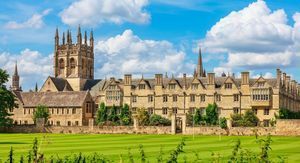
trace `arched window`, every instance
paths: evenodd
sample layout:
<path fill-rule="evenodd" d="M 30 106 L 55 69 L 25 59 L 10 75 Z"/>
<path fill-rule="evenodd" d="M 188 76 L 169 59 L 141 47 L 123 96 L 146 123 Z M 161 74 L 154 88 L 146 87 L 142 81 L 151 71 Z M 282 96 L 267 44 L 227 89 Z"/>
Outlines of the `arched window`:
<path fill-rule="evenodd" d="M 62 74 L 64 74 L 64 72 L 65 64 L 63 59 L 60 59 L 59 62 L 59 72 L 60 76 Z"/>
<path fill-rule="evenodd" d="M 70 59 L 71 73 L 71 74 L 75 74 L 75 69 L 76 65 L 75 60 L 76 59 L 72 58 Z"/>

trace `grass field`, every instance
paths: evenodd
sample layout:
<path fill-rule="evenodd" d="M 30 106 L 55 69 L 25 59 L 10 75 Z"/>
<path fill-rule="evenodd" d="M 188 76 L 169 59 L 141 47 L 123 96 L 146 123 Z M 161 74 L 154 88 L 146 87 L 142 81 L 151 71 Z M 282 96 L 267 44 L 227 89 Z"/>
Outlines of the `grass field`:
<path fill-rule="evenodd" d="M 98 152 L 102 154 L 106 157 L 115 160 L 119 160 L 121 154 L 126 161 L 128 154 L 128 148 L 131 148 L 131 152 L 135 157 L 139 157 L 139 144 L 143 144 L 146 156 L 151 162 L 155 162 L 161 147 L 162 147 L 165 159 L 169 156 L 170 150 L 175 149 L 176 145 L 180 142 L 183 136 L 179 135 L 77 135 L 55 134 L 0 134 L 0 157 L 2 161 L 6 160 L 11 145 L 15 151 L 15 155 L 18 159 L 22 153 L 25 157 L 30 148 L 31 148 L 34 137 L 38 138 L 40 145 L 40 152 L 43 152 L 47 157 L 58 154 L 60 156 L 69 154 L 82 152 L 84 154 L 89 154 L 94 152 Z M 233 145 L 237 139 L 241 140 L 242 147 L 250 150 L 254 152 L 259 152 L 259 144 L 257 144 L 254 136 L 221 136 L 194 136 L 184 136 L 186 139 L 186 145 L 184 148 L 185 153 L 179 156 L 182 161 L 184 156 L 188 158 L 189 162 L 193 162 L 196 151 L 204 162 L 210 162 L 212 152 L 218 153 L 223 157 L 227 157 L 231 154 Z M 288 162 L 300 162 L 300 137 L 281 137 L 273 136 L 271 147 L 272 149 L 271 154 L 272 158 L 279 156 L 284 156 L 288 158 Z"/>

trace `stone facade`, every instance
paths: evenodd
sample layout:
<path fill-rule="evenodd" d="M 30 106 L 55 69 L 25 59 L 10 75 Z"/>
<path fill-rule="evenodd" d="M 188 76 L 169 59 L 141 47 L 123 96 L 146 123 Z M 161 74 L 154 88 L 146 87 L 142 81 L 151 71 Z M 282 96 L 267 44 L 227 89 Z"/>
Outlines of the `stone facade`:
<path fill-rule="evenodd" d="M 205 114 L 205 108 L 209 104 L 216 103 L 218 107 L 219 116 L 229 118 L 231 114 L 241 114 L 248 110 L 253 110 L 266 127 L 269 125 L 269 121 L 277 114 L 280 108 L 286 108 L 293 111 L 300 111 L 300 85 L 289 76 L 277 69 L 276 74 L 276 78 L 266 79 L 261 76 L 257 78 L 250 78 L 249 72 L 241 72 L 240 77 L 223 73 L 220 77 L 211 72 L 206 74 L 202 61 L 202 54 L 200 49 L 199 54 L 198 63 L 192 78 L 184 74 L 180 77 L 165 77 L 161 74 L 155 74 L 154 78 L 137 78 L 133 79 L 131 74 L 125 74 L 123 79 L 117 79 L 113 77 L 109 79 L 94 79 L 94 45 L 93 32 L 91 32 L 88 45 L 86 31 L 84 34 L 84 41 L 83 41 L 80 27 L 78 27 L 77 39 L 77 43 L 72 43 L 72 39 L 71 32 L 67 31 L 67 39 L 63 33 L 61 44 L 60 44 L 58 29 L 56 31 L 54 53 L 54 77 L 48 77 L 41 88 L 38 93 L 42 94 L 47 92 L 54 97 L 68 91 L 68 96 L 72 97 L 72 95 L 85 90 L 91 97 L 93 105 L 92 112 L 88 117 L 93 117 L 98 105 L 103 102 L 108 106 L 121 106 L 127 103 L 133 112 L 139 108 L 146 108 L 150 114 L 158 114 L 170 118 L 172 114 L 180 115 L 184 115 L 188 113 L 194 113 L 196 108 L 201 109 L 202 113 Z M 19 77 L 16 70 L 13 78 L 12 91 L 14 91 L 20 105 L 20 109 L 15 111 L 14 119 L 18 122 L 24 123 L 25 104 L 23 104 L 22 97 L 24 94 L 19 86 Z M 84 119 L 77 125 L 84 125 L 85 110 L 84 101 L 78 106 L 80 114 L 76 117 L 64 115 L 60 116 L 52 116 L 53 122 L 58 121 L 62 122 L 61 125 L 67 125 L 69 118 L 80 119 Z M 65 108 L 73 108 L 63 99 L 60 99 L 56 102 Z M 30 108 L 33 109 L 39 104 L 45 103 L 37 103 Z M 32 123 L 29 119 L 29 114 L 26 118 L 28 123 Z M 33 99 L 35 94 L 31 94 Z M 57 109 L 57 106 L 52 107 Z"/>

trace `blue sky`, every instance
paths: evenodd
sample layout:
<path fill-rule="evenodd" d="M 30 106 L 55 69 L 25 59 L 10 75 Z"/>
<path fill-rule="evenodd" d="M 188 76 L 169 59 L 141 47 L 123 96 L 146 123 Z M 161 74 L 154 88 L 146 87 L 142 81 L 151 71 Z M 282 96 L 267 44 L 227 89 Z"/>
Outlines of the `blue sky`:
<path fill-rule="evenodd" d="M 300 8 L 300 1 L 294 0 L 251 1 L 247 0 L 240 1 L 234 0 L 226 1 L 210 0 L 120 0 L 116 3 L 111 0 L 81 0 L 77 1 L 67 0 L 50 0 L 38 1 L 30 0 L 24 1 L 20 0 L 0 1 L 0 67 L 6 69 L 9 73 L 13 73 L 13 64 L 18 60 L 22 86 L 26 90 L 34 87 L 36 81 L 40 87 L 48 75 L 52 75 L 52 58 L 55 28 L 58 27 L 60 34 L 70 28 L 75 42 L 77 27 L 80 23 L 83 30 L 89 31 L 93 29 L 95 37 L 95 72 L 97 79 L 112 76 L 122 77 L 123 73 L 131 73 L 138 76 L 142 74 L 151 77 L 156 73 L 167 73 L 179 76 L 183 73 L 192 74 L 197 60 L 197 48 L 201 46 L 204 59 L 204 65 L 207 71 L 219 74 L 223 72 L 230 72 L 238 75 L 240 71 L 250 71 L 252 77 L 257 77 L 261 74 L 266 77 L 275 77 L 275 68 L 279 67 L 299 81 L 300 35 Z"/>

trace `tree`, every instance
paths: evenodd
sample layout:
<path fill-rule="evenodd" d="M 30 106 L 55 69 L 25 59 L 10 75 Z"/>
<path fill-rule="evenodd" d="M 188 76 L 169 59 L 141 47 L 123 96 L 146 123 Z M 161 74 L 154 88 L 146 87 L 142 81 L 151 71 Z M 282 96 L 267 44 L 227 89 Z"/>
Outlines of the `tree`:
<path fill-rule="evenodd" d="M 227 121 L 225 117 L 221 117 L 219 120 L 220 124 L 219 124 L 222 129 L 227 129 L 228 125 L 227 127 Z"/>
<path fill-rule="evenodd" d="M 120 120 L 121 124 L 124 125 L 128 125 L 130 124 L 132 120 L 131 119 L 131 112 L 130 112 L 128 104 L 124 104 L 123 108 L 121 109 Z"/>
<path fill-rule="evenodd" d="M 114 122 L 118 122 L 119 118 L 117 114 L 117 109 L 115 105 L 113 105 L 110 110 L 110 114 L 108 118 L 109 121 Z"/>
<path fill-rule="evenodd" d="M 107 108 L 103 102 L 102 102 L 99 107 L 97 112 L 96 121 L 97 124 L 103 123 L 107 121 Z"/>
<path fill-rule="evenodd" d="M 147 111 L 143 108 L 141 108 L 137 110 L 137 118 L 139 125 L 144 126 L 149 125 L 149 115 Z"/>
<path fill-rule="evenodd" d="M 35 112 L 33 114 L 33 120 L 36 124 L 36 120 L 39 118 L 44 118 L 44 123 L 46 123 L 50 117 L 50 114 L 47 106 L 43 105 L 38 105 L 36 108 Z"/>
<path fill-rule="evenodd" d="M 154 114 L 150 116 L 149 125 L 154 126 L 169 126 L 171 125 L 171 121 L 168 119 L 156 114 Z"/>
<path fill-rule="evenodd" d="M 218 116 L 217 107 L 216 103 L 212 104 L 209 104 L 206 108 L 206 119 L 205 119 L 207 124 L 214 125 L 216 125 L 218 121 Z"/>
<path fill-rule="evenodd" d="M 9 116 L 13 115 L 9 113 L 9 110 L 11 110 L 16 106 L 15 101 L 15 97 L 13 93 L 8 90 L 7 89 L 5 83 L 9 81 L 8 80 L 9 76 L 5 70 L 0 69 L 0 127 L 6 127 L 11 126 L 13 121 Z"/>
<path fill-rule="evenodd" d="M 196 109 L 196 110 L 193 120 L 194 120 L 194 124 L 199 125 L 201 124 L 202 118 L 200 109 Z"/>
<path fill-rule="evenodd" d="M 258 117 L 257 117 L 253 111 L 249 110 L 248 109 L 245 113 L 244 117 L 243 115 L 244 126 L 252 127 L 257 126 L 257 125 L 259 121 Z"/>

